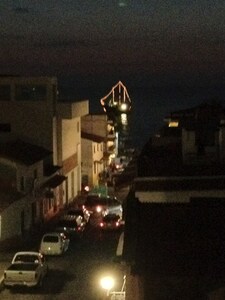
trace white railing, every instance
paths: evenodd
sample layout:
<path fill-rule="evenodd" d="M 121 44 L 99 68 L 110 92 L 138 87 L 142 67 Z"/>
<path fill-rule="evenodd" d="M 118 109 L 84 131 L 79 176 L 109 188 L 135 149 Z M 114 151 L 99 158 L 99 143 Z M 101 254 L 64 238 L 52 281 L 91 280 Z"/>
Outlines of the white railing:
<path fill-rule="evenodd" d="M 110 300 L 125 300 L 125 291 L 121 291 L 123 292 L 110 292 Z"/>
<path fill-rule="evenodd" d="M 113 291 L 109 293 L 110 297 L 110 300 L 125 300 L 126 296 L 125 290 L 126 284 L 126 276 L 125 274 L 123 278 L 123 282 L 122 286 L 121 291 Z"/>

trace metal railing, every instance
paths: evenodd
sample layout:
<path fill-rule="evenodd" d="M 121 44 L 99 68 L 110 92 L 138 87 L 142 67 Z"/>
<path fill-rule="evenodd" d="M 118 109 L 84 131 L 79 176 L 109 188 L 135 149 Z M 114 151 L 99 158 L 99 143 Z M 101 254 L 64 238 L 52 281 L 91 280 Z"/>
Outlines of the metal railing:
<path fill-rule="evenodd" d="M 121 290 L 122 291 L 116 291 L 118 292 L 114 291 L 110 292 L 110 300 L 125 300 L 126 296 L 125 288 L 126 286 L 126 275 L 124 275 L 123 280 L 123 284 Z"/>
<path fill-rule="evenodd" d="M 110 292 L 110 300 L 125 300 L 125 291 L 121 292 Z"/>

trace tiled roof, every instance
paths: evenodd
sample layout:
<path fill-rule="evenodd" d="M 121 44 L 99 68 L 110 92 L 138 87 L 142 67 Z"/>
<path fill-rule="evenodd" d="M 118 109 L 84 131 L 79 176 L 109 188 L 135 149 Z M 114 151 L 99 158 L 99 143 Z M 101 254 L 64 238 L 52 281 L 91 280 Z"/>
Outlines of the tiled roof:
<path fill-rule="evenodd" d="M 35 163 L 44 159 L 52 154 L 52 152 L 42 147 L 18 140 L 10 142 L 0 144 L 0 156 L 13 160 L 26 165 L 31 165 Z"/>

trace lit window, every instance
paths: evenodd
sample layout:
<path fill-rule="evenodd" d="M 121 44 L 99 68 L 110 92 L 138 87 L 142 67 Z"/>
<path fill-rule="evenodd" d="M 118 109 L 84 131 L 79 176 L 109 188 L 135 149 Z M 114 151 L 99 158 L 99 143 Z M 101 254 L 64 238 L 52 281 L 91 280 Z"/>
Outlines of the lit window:
<path fill-rule="evenodd" d="M 128 124 L 127 115 L 128 114 L 122 113 L 121 116 L 121 122 L 123 125 L 127 125 Z"/>
<path fill-rule="evenodd" d="M 169 123 L 169 127 L 178 127 L 179 126 L 179 122 L 177 121 L 170 121 Z"/>

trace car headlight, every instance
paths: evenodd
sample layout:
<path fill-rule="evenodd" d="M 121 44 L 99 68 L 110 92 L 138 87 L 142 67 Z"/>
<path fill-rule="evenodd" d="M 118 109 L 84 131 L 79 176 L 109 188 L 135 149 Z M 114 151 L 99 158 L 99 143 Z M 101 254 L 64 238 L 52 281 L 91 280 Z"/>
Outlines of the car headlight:
<path fill-rule="evenodd" d="M 100 213 L 102 210 L 103 209 L 99 206 L 96 207 L 96 212 Z"/>

